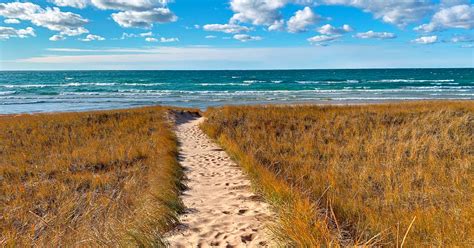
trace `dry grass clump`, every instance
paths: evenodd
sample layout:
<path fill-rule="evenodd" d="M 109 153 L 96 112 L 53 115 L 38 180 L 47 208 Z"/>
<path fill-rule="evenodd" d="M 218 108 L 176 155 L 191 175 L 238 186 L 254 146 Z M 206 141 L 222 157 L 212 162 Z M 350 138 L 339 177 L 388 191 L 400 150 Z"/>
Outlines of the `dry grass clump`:
<path fill-rule="evenodd" d="M 177 221 L 177 214 L 183 208 L 178 196 L 181 187 L 180 180 L 182 176 L 181 168 L 177 162 L 177 142 L 166 117 L 167 109 L 159 107 L 151 107 L 131 110 L 107 111 L 84 113 L 70 113 L 24 116 L 1 116 L 0 121 L 0 246 L 13 246 L 17 247 L 32 246 L 160 246 L 164 245 L 161 235 L 172 227 Z"/>
<path fill-rule="evenodd" d="M 281 218 L 274 233 L 291 245 L 306 247 L 315 246 L 363 245 L 402 246 L 449 246 L 473 247 L 474 241 L 474 101 L 459 102 L 429 102 L 350 106 L 286 106 L 224 107 L 209 110 L 203 129 L 212 137 L 217 139 L 250 173 L 266 197 L 276 208 Z"/>

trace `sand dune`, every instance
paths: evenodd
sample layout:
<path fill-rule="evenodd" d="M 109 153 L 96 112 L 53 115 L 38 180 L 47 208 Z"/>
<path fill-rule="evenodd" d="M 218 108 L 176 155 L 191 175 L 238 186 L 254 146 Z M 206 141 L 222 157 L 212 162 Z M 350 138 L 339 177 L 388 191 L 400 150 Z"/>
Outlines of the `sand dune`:
<path fill-rule="evenodd" d="M 270 243 L 268 232 L 265 227 L 271 216 L 268 205 L 260 200 L 251 190 L 249 181 L 240 169 L 223 150 L 211 141 L 198 127 L 203 118 L 192 119 L 190 116 L 186 117 L 182 116 L 178 118 L 177 135 L 180 142 L 180 156 L 181 164 L 185 168 L 187 179 L 186 183 L 189 188 L 182 196 L 183 202 L 187 208 L 181 219 L 181 225 L 172 233 L 168 239 L 171 247 L 269 247 Z"/>

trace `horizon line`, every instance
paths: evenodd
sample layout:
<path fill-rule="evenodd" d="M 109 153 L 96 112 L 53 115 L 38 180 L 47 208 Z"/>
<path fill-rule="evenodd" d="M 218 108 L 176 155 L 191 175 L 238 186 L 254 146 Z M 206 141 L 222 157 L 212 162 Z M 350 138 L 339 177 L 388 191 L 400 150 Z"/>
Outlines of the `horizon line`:
<path fill-rule="evenodd" d="M 308 68 L 292 69 L 288 68 L 284 69 L 271 68 L 261 69 L 30 69 L 4 70 L 0 69 L 0 72 L 37 72 L 41 71 L 54 72 L 81 71 L 299 71 L 322 70 L 393 70 L 402 69 L 407 70 L 412 69 L 421 69 L 425 70 L 436 69 L 474 69 L 474 65 L 473 67 L 382 67 L 378 68 L 376 67 L 370 68 L 366 67 L 358 68 Z"/>

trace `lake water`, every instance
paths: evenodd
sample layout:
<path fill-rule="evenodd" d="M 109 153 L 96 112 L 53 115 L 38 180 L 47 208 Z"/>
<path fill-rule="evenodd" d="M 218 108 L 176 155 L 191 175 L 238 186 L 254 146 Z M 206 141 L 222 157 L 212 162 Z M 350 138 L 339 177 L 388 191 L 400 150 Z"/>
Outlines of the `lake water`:
<path fill-rule="evenodd" d="M 474 99 L 474 69 L 366 69 L 362 70 L 279 70 L 257 71 L 48 71 L 0 72 L 0 114 L 111 109 L 153 105 L 165 105 L 202 108 L 231 104 L 284 103 L 349 103 L 436 99 Z"/>

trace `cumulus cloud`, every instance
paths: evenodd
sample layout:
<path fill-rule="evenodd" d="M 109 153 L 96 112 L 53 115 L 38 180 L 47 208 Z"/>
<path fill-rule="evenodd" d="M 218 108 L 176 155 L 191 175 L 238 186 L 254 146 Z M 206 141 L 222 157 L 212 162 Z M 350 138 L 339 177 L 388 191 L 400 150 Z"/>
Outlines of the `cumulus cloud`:
<path fill-rule="evenodd" d="M 140 28 L 149 29 L 153 27 L 153 23 L 164 23 L 173 22 L 177 21 L 178 17 L 167 8 L 156 8 L 151 10 L 145 11 L 125 11 L 112 14 L 112 19 L 121 26 L 127 28 Z"/>
<path fill-rule="evenodd" d="M 60 35 L 54 35 L 50 37 L 49 40 L 52 41 L 59 41 L 67 39 L 63 36 L 61 35 Z"/>
<path fill-rule="evenodd" d="M 92 41 L 101 41 L 105 40 L 105 38 L 101 36 L 97 35 L 89 34 L 85 37 L 87 38 L 79 39 L 79 40 L 87 42 Z"/>
<path fill-rule="evenodd" d="M 90 2 L 89 0 L 53 0 L 52 2 L 56 5 L 62 7 L 68 7 L 81 8 L 81 9 L 86 7 Z"/>
<path fill-rule="evenodd" d="M 373 14 L 375 18 L 380 19 L 385 22 L 399 26 L 404 27 L 411 23 L 417 22 L 427 15 L 432 12 L 435 6 L 433 2 L 429 0 L 383 0 L 385 1 L 377 0 L 323 0 L 322 3 L 333 5 L 342 5 L 356 7 Z"/>
<path fill-rule="evenodd" d="M 375 32 L 371 30 L 370 31 L 362 33 L 358 33 L 355 35 L 354 36 L 355 38 L 364 39 L 393 39 L 397 38 L 397 35 L 393 33 L 385 32 Z"/>
<path fill-rule="evenodd" d="M 307 31 L 307 27 L 313 24 L 321 19 L 321 17 L 313 12 L 310 7 L 306 7 L 302 10 L 299 10 L 295 12 L 294 16 L 293 16 L 288 20 L 287 25 L 288 32 L 295 33 Z"/>
<path fill-rule="evenodd" d="M 46 8 L 43 12 L 33 15 L 31 22 L 36 25 L 47 28 L 50 30 L 57 31 L 64 35 L 70 36 L 74 36 L 86 33 L 89 31 L 82 26 L 88 23 L 88 20 L 81 17 L 80 15 L 69 12 L 63 12 L 56 8 Z"/>
<path fill-rule="evenodd" d="M 325 45 L 329 42 L 331 42 L 337 40 L 342 36 L 340 35 L 318 35 L 307 39 L 311 44 L 321 45 Z"/>
<path fill-rule="evenodd" d="M 377 0 L 302 0 L 230 0 L 230 6 L 234 14 L 230 20 L 230 23 L 250 23 L 254 25 L 262 25 L 267 26 L 270 31 L 283 29 L 284 20 L 280 10 L 289 4 L 299 4 L 308 6 L 317 3 L 321 5 L 337 5 L 350 6 L 361 9 L 366 12 L 372 13 L 376 19 L 380 19 L 384 22 L 396 25 L 400 27 L 404 27 L 412 23 L 417 22 L 433 12 L 438 4 L 435 3 L 431 0 L 383 0 L 385 1 Z M 291 30 L 298 32 L 297 28 Z M 462 0 L 454 0 L 453 1 L 459 2 Z"/>
<path fill-rule="evenodd" d="M 40 6 L 32 3 L 26 2 L 12 2 L 10 3 L 0 3 L 0 15 L 7 18 L 13 18 L 23 20 L 31 20 L 33 15 L 40 13 L 44 11 Z"/>
<path fill-rule="evenodd" d="M 164 23 L 175 22 L 178 18 L 170 9 L 166 7 L 168 0 L 91 0 L 91 3 L 95 6 L 101 9 L 112 10 L 121 10 L 121 12 L 111 14 L 113 20 L 122 27 L 127 28 L 141 28 L 148 29 L 152 28 L 154 23 Z"/>
<path fill-rule="evenodd" d="M 415 28 L 414 30 L 428 33 L 436 31 L 440 31 L 449 28 L 470 29 L 474 29 L 474 5 L 462 4 L 464 5 L 457 5 L 445 8 L 440 9 L 432 18 L 430 23 L 421 25 Z"/>
<path fill-rule="evenodd" d="M 7 18 L 31 21 L 34 25 L 46 28 L 53 31 L 58 31 L 61 35 L 74 36 L 86 33 L 89 31 L 83 27 L 88 23 L 88 20 L 75 13 L 67 12 L 63 12 L 58 8 L 42 8 L 38 5 L 26 2 L 13 2 L 11 3 L 0 3 L 0 16 Z"/>
<path fill-rule="evenodd" d="M 166 7 L 169 0 L 53 0 L 54 3 L 59 6 L 66 6 L 80 8 L 85 8 L 88 4 L 104 10 L 119 10 L 120 12 L 112 14 L 112 19 L 121 26 L 127 28 L 143 28 L 148 29 L 152 27 L 154 23 L 165 23 L 177 21 L 177 16 Z"/>
<path fill-rule="evenodd" d="M 230 4 L 231 8 L 235 13 L 231 19 L 230 23 L 241 22 L 251 23 L 255 25 L 271 25 L 280 20 L 281 18 L 279 11 L 282 8 L 290 1 L 286 0 L 231 0 Z"/>
<path fill-rule="evenodd" d="M 253 30 L 251 28 L 244 26 L 243 26 L 236 24 L 208 24 L 203 26 L 203 29 L 206 31 L 222 32 L 227 33 L 234 33 L 232 34 L 246 32 Z"/>
<path fill-rule="evenodd" d="M 233 38 L 242 42 L 253 41 L 258 41 L 263 39 L 262 37 L 258 36 L 252 36 L 245 34 L 237 34 L 233 36 Z"/>
<path fill-rule="evenodd" d="M 437 42 L 438 42 L 438 36 L 425 36 L 412 40 L 413 43 L 422 44 L 433 44 Z"/>
<path fill-rule="evenodd" d="M 207 39 L 214 39 L 218 37 L 213 35 L 212 35 L 208 35 L 204 37 Z"/>
<path fill-rule="evenodd" d="M 0 26 L 0 40 L 6 40 L 12 38 L 20 38 L 35 37 L 36 35 L 34 30 L 32 27 L 28 27 L 24 29 L 17 29 L 10 27 L 6 27 Z"/>
<path fill-rule="evenodd" d="M 271 31 L 280 31 L 284 30 L 285 22 L 282 18 L 281 20 L 278 20 L 274 21 L 274 23 L 268 27 L 268 30 Z"/>
<path fill-rule="evenodd" d="M 95 6 L 101 9 L 115 10 L 132 11 L 147 11 L 156 8 L 165 7 L 169 1 L 167 0 L 91 0 L 91 3 Z"/>
<path fill-rule="evenodd" d="M 347 33 L 353 31 L 352 27 L 346 24 L 339 28 L 333 26 L 329 24 L 327 24 L 322 26 L 317 29 L 318 32 L 324 35 L 335 35 Z"/>
<path fill-rule="evenodd" d="M 6 19 L 5 18 L 4 23 L 9 24 L 18 24 L 21 22 L 17 19 Z"/>

